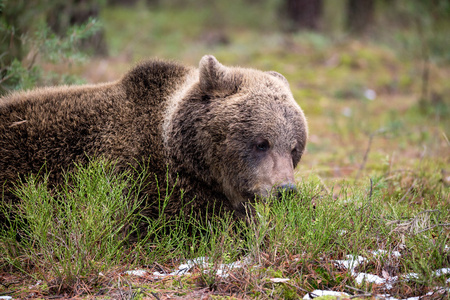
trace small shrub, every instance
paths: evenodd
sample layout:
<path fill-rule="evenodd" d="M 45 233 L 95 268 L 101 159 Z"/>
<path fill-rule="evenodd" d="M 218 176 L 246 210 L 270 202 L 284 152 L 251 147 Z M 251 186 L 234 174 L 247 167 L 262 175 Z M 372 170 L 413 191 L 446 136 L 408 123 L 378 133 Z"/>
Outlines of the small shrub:
<path fill-rule="evenodd" d="M 47 177 L 40 178 L 36 176 L 29 177 L 27 181 L 18 185 L 17 194 L 21 201 L 18 205 L 3 208 L 11 226 L 0 234 L 0 244 L 5 261 L 21 270 L 26 271 L 33 266 L 35 274 L 46 281 L 50 289 L 58 293 L 63 290 L 76 291 L 82 282 L 96 282 L 100 273 L 122 262 L 127 256 L 126 246 L 130 235 L 134 232 L 142 202 L 137 197 L 142 182 L 133 179 L 130 173 L 117 174 L 114 170 L 114 165 L 103 160 L 93 160 L 86 166 L 77 165 L 74 172 L 65 174 L 65 184 L 51 190 L 47 183 Z"/>

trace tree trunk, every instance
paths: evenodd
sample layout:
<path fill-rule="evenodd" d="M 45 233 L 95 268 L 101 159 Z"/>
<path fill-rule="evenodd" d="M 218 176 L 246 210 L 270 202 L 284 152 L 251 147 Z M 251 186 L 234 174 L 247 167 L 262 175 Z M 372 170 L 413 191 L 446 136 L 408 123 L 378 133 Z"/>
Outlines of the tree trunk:
<path fill-rule="evenodd" d="M 284 7 L 284 14 L 287 16 L 289 24 L 289 29 L 294 31 L 302 29 L 306 29 L 315 30 L 319 28 L 320 24 L 320 19 L 323 9 L 322 0 L 286 0 Z"/>
<path fill-rule="evenodd" d="M 347 27 L 349 31 L 353 33 L 360 34 L 366 31 L 373 24 L 374 14 L 374 0 L 348 0 L 347 11 Z"/>

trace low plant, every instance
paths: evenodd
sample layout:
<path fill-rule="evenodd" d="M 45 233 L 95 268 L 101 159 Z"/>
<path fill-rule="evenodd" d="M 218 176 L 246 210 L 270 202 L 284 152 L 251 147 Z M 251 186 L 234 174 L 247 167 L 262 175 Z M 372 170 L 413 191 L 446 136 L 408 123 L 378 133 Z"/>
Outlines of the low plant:
<path fill-rule="evenodd" d="M 2 261 L 34 277 L 45 281 L 51 291 L 58 293 L 69 290 L 75 290 L 88 281 L 90 285 L 99 278 L 100 274 L 123 262 L 129 255 L 129 237 L 135 230 L 143 200 L 138 198 L 139 191 L 143 183 L 133 178 L 129 172 L 117 174 L 114 170 L 114 164 L 101 159 L 92 161 L 86 166 L 76 165 L 74 171 L 64 175 L 64 184 L 52 189 L 48 183 L 48 175 L 40 176 L 30 176 L 26 181 L 19 184 L 16 193 L 21 203 L 2 207 L 9 222 L 8 227 L 1 232 L 0 243 L 2 250 Z"/>

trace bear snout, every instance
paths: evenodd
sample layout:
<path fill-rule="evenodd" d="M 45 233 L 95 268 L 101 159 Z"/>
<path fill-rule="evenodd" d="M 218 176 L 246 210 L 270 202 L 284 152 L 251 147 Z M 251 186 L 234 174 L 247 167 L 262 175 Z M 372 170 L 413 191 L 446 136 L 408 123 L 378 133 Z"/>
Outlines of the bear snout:
<path fill-rule="evenodd" d="M 276 188 L 277 192 L 277 198 L 280 199 L 282 198 L 283 194 L 288 195 L 290 195 L 298 192 L 296 187 L 294 184 L 290 183 L 286 184 L 284 184 L 279 186 Z"/>

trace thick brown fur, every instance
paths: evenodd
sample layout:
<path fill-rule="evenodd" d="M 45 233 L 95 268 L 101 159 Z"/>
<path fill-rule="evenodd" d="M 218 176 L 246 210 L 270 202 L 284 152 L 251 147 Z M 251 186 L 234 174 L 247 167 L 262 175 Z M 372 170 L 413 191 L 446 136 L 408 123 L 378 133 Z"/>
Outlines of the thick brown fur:
<path fill-rule="evenodd" d="M 177 182 L 166 212 L 172 214 L 181 209 L 180 195 L 183 190 L 184 201 L 191 203 L 185 208 L 200 212 L 213 207 L 234 211 L 239 217 L 244 215 L 244 203 L 258 196 L 268 196 L 273 186 L 294 183 L 293 171 L 304 151 L 307 135 L 307 124 L 302 111 L 293 98 L 286 80 L 281 74 L 250 69 L 225 67 L 212 56 L 204 56 L 198 69 L 183 66 L 177 63 L 154 60 L 140 64 L 116 82 L 96 85 L 51 87 L 15 93 L 0 99 L 0 182 L 4 187 L 4 201 L 17 201 L 11 190 L 18 179 L 37 173 L 45 166 L 52 184 L 61 183 L 63 170 L 71 170 L 75 162 L 86 163 L 90 157 L 102 156 L 117 162 L 118 171 L 139 167 L 139 162 L 148 161 L 148 169 L 153 172 L 144 194 L 148 196 L 148 203 L 157 199 L 155 174 L 159 181 L 160 194 L 165 194 L 166 178 L 170 189 Z M 156 203 L 147 211 L 150 216 L 159 214 Z"/>

